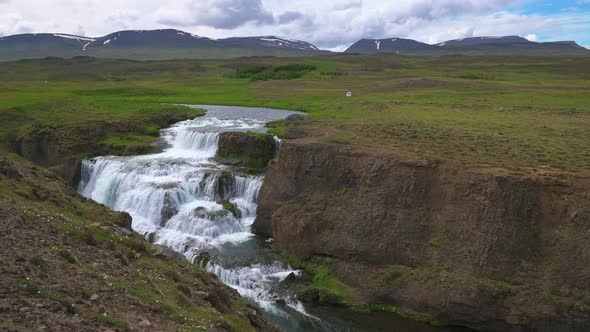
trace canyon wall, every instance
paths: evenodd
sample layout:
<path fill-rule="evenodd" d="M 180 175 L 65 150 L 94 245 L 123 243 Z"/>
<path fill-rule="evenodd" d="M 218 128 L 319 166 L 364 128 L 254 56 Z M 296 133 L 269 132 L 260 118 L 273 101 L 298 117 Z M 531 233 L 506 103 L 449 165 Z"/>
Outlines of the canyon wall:
<path fill-rule="evenodd" d="M 258 215 L 254 228 L 257 233 L 274 238 L 275 249 L 309 258 L 328 266 L 343 281 L 358 290 L 357 298 L 366 303 L 388 304 L 420 312 L 437 321 L 488 330 L 517 331 L 533 328 L 546 331 L 566 331 L 590 329 L 590 197 L 588 184 L 560 176 L 526 177 L 503 170 L 470 169 L 435 160 L 427 160 L 399 153 L 355 149 L 345 145 L 322 143 L 310 138 L 283 141 L 277 160 L 271 162 L 260 196 Z"/>

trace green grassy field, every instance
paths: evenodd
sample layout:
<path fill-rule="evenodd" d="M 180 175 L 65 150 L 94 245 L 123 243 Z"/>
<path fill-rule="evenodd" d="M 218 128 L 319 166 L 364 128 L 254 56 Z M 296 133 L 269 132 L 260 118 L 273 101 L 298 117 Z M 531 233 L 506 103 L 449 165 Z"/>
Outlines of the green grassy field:
<path fill-rule="evenodd" d="M 262 106 L 309 112 L 314 125 L 329 133 L 322 141 L 381 149 L 407 151 L 457 162 L 469 167 L 498 167 L 517 172 L 564 171 L 587 175 L 590 169 L 590 57 L 478 57 L 474 56 L 408 57 L 389 55 L 361 56 L 334 55 L 309 58 L 246 58 L 229 60 L 173 61 L 156 61 L 98 60 L 87 58 L 34 60 L 0 63 L 0 130 L 6 150 L 14 138 L 38 127 L 61 132 L 63 142 L 67 142 L 69 131 L 90 126 L 97 121 L 126 121 L 156 114 L 173 103 Z M 303 64 L 316 67 L 299 78 L 284 80 L 281 75 L 258 82 L 235 74 L 256 66 L 281 66 L 291 64 Z M 106 137 L 112 143 L 120 143 L 120 138 Z M 139 133 L 141 141 L 150 133 Z M 352 97 L 345 97 L 346 91 L 352 91 Z"/>

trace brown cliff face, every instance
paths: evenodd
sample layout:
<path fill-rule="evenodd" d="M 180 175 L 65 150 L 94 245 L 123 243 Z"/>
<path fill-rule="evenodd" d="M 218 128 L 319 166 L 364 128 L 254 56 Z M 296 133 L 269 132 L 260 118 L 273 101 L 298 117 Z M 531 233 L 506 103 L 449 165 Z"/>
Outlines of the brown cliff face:
<path fill-rule="evenodd" d="M 346 146 L 313 142 L 309 139 L 286 140 L 281 146 L 279 158 L 270 164 L 260 196 L 258 215 L 254 228 L 257 233 L 273 237 L 276 249 L 319 260 L 330 267 L 336 275 L 351 286 L 359 288 L 366 302 L 389 304 L 419 311 L 439 321 L 485 329 L 500 330 L 534 327 L 543 330 L 571 330 L 590 327 L 590 236 L 590 195 L 585 183 L 570 184 L 562 178 L 532 179 L 513 176 L 504 171 L 464 169 L 436 161 L 419 159 L 407 155 L 355 150 Z"/>

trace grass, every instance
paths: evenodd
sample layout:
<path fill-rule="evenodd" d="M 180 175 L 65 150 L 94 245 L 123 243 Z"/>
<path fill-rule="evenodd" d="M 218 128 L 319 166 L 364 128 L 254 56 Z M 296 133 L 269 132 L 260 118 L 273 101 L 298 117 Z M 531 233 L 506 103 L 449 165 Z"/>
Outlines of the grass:
<path fill-rule="evenodd" d="M 590 313 L 590 306 L 588 303 L 588 297 L 582 300 L 570 297 L 561 296 L 554 294 L 550 291 L 546 291 L 544 294 L 544 298 L 553 304 L 559 311 L 565 313 L 572 312 Z"/>
<path fill-rule="evenodd" d="M 312 276 L 312 281 L 303 289 L 299 291 L 299 297 L 306 302 L 313 302 L 319 304 L 343 305 L 348 306 L 355 304 L 350 295 L 353 289 L 341 281 L 334 276 L 327 267 L 306 261 L 294 255 L 289 255 L 285 254 L 286 259 L 294 268 L 303 270 Z"/>
<path fill-rule="evenodd" d="M 69 249 L 65 248 L 56 248 L 58 247 L 50 249 L 52 252 L 57 254 L 63 258 L 68 262 L 71 264 L 75 265 L 79 265 L 80 264 L 77 258 L 73 255 Z"/>
<path fill-rule="evenodd" d="M 65 308 L 68 313 L 73 315 L 79 313 L 79 311 L 74 305 L 70 299 L 66 298 L 55 292 L 48 290 L 43 287 L 38 283 L 28 278 L 23 277 L 17 281 L 22 285 L 29 294 L 42 298 L 54 301 L 60 304 Z"/>
<path fill-rule="evenodd" d="M 31 259 L 31 263 L 36 266 L 43 269 L 48 267 L 48 264 L 44 257 L 39 255 L 37 256 L 36 256 Z"/>
<path fill-rule="evenodd" d="M 313 65 L 305 64 L 287 64 L 274 67 L 273 66 L 259 65 L 254 66 L 243 69 L 238 68 L 236 71 L 235 78 L 242 78 L 248 79 L 252 82 L 260 81 L 279 80 L 288 80 L 300 78 L 306 74 L 315 70 L 317 67 Z"/>
<path fill-rule="evenodd" d="M 113 327 L 121 329 L 123 331 L 131 331 L 131 330 L 128 324 L 124 322 L 105 315 L 92 312 L 88 313 L 81 315 L 85 318 L 93 319 L 94 320 L 105 323 Z"/>
<path fill-rule="evenodd" d="M 295 67 L 291 59 L 255 58 L 226 60 L 133 62 L 122 60 L 34 60 L 0 63 L 0 119 L 4 124 L 0 129 L 4 142 L 9 142 L 24 134 L 42 130 L 51 132 L 68 147 L 79 147 L 84 133 L 97 123 L 127 123 L 142 122 L 167 110 L 168 115 L 186 111 L 169 109 L 171 104 L 217 104 L 273 107 L 307 112 L 314 121 L 311 125 L 330 130 L 326 141 L 336 141 L 366 148 L 409 151 L 418 154 L 457 162 L 469 167 L 499 167 L 533 172 L 537 169 L 562 172 L 583 173 L 590 169 L 589 136 L 584 134 L 590 123 L 590 59 L 586 57 L 539 57 L 479 56 L 408 57 L 389 55 L 369 56 L 326 56 L 298 59 Z M 302 69 L 317 68 L 298 78 L 253 82 L 248 79 L 231 78 L 237 68 L 256 68 L 251 72 L 264 73 L 298 72 Z M 164 120 L 134 125 L 133 136 L 107 138 L 107 142 L 118 144 L 142 144 L 157 133 L 156 125 L 166 127 Z M 273 134 L 284 135 L 284 127 L 277 125 L 270 129 Z M 346 91 L 353 91 L 353 97 L 345 97 Z M 325 75 L 336 71 L 343 75 Z"/>

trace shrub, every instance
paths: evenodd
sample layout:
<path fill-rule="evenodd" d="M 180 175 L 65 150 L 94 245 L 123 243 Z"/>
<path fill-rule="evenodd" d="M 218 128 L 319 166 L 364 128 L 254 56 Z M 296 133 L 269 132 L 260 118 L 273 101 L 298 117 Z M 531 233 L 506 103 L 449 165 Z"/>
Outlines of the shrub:
<path fill-rule="evenodd" d="M 316 67 L 312 65 L 302 64 L 289 64 L 276 67 L 268 66 L 256 66 L 243 69 L 237 69 L 236 74 L 236 78 L 248 78 L 252 81 L 283 80 L 295 79 L 301 77 L 307 73 L 316 69 Z"/>
<path fill-rule="evenodd" d="M 36 256 L 32 258 L 31 263 L 36 266 L 40 268 L 46 268 L 48 265 L 47 261 L 41 256 Z"/>
<path fill-rule="evenodd" d="M 58 247 L 50 249 L 52 252 L 57 254 L 63 258 L 70 263 L 75 265 L 79 265 L 79 261 L 78 260 L 68 249 L 64 248 L 56 248 Z"/>

